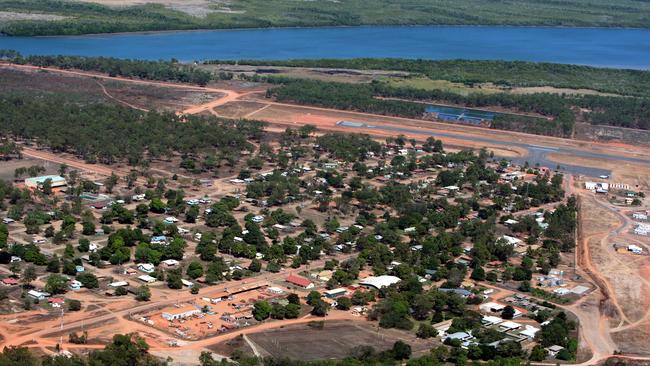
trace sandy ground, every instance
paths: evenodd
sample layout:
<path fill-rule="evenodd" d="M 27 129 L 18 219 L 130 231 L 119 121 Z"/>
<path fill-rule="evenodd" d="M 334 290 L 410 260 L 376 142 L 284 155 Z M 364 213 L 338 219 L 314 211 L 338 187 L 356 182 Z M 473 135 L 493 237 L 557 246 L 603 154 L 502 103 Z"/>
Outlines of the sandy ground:
<path fill-rule="evenodd" d="M 52 21 L 62 20 L 68 18 L 68 17 L 53 14 L 31 13 L 10 12 L 6 11 L 0 11 L 0 22 L 7 21 L 27 20 Z"/>
<path fill-rule="evenodd" d="M 511 93 L 516 94 L 524 94 L 545 93 L 560 94 L 583 95 L 590 95 L 613 96 L 617 96 L 617 94 L 607 93 L 603 93 L 595 90 L 587 89 L 556 88 L 556 87 L 545 86 L 543 87 L 515 87 L 510 90 Z"/>
<path fill-rule="evenodd" d="M 608 169 L 612 171 L 611 177 L 613 182 L 623 182 L 630 185 L 632 189 L 646 188 L 650 186 L 650 168 L 646 167 L 641 167 L 637 164 L 623 161 L 605 160 L 596 160 L 587 158 L 571 156 L 563 154 L 551 153 L 548 158 L 560 164 L 569 164 Z"/>
<path fill-rule="evenodd" d="M 588 258 L 582 260 L 581 265 L 598 285 L 602 296 L 598 308 L 601 315 L 600 321 L 601 335 L 609 334 L 617 349 L 627 354 L 650 355 L 650 344 L 643 335 L 650 335 L 650 256 L 616 252 L 612 244 L 636 244 L 646 248 L 650 247 L 650 239 L 633 235 L 631 232 L 635 224 L 624 211 L 630 208 L 619 208 L 608 203 L 601 196 L 597 197 L 590 192 L 582 192 L 581 197 L 581 241 L 579 242 Z"/>
<path fill-rule="evenodd" d="M 228 8 L 229 1 L 225 0 L 79 0 L 108 6 L 121 7 L 148 4 L 159 4 L 171 9 L 183 12 L 196 17 L 204 17 L 213 12 L 233 12 Z"/>

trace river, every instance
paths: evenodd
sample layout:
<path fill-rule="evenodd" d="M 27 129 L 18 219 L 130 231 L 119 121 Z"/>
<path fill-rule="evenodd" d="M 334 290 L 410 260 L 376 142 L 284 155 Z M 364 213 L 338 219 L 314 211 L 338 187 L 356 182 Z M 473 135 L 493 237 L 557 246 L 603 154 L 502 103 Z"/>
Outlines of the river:
<path fill-rule="evenodd" d="M 217 59 L 231 60 L 242 59 L 345 58 L 364 57 L 388 57 L 434 59 L 479 59 L 536 61 L 622 68 L 650 69 L 650 29 L 556 28 L 547 27 L 453 26 L 422 26 L 414 27 L 366 26 L 359 27 L 258 29 L 167 32 L 47 37 L 0 37 L 0 48 L 19 50 L 22 54 L 104 56 L 154 60 L 175 58 L 182 61 Z"/>

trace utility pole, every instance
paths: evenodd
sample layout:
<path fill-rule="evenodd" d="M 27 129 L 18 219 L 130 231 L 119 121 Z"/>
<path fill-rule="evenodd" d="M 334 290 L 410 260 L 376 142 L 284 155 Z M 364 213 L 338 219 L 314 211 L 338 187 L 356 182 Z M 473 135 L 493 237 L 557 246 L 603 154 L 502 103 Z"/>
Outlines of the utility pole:
<path fill-rule="evenodd" d="M 59 351 L 60 353 L 62 349 L 63 339 L 63 322 L 64 312 L 64 308 L 61 308 L 60 327 L 60 335 L 59 342 L 60 348 L 59 346 Z"/>

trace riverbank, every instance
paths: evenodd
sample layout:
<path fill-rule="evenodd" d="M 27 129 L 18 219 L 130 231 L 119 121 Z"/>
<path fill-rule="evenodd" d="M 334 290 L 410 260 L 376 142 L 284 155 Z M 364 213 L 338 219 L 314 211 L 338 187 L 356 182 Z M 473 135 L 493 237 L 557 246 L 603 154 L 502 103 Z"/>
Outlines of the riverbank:
<path fill-rule="evenodd" d="M 354 0 L 342 2 L 297 2 L 289 0 L 251 0 L 243 2 L 215 4 L 207 0 L 126 0 L 117 2 L 106 0 L 91 0 L 63 3 L 52 0 L 0 0 L 0 9 L 17 14 L 41 14 L 62 17 L 66 19 L 54 21 L 50 19 L 35 20 L 31 19 L 0 22 L 0 33 L 16 36 L 59 35 L 173 30 L 342 26 L 381 25 L 463 25 L 607 27 L 650 28 L 650 19 L 644 16 L 650 12 L 650 4 L 628 0 L 622 0 L 614 8 L 608 0 L 565 0 L 561 5 L 533 0 L 522 0 L 515 3 L 487 2 L 479 0 L 451 1 L 410 0 L 406 2 L 397 2 L 386 0 Z"/>

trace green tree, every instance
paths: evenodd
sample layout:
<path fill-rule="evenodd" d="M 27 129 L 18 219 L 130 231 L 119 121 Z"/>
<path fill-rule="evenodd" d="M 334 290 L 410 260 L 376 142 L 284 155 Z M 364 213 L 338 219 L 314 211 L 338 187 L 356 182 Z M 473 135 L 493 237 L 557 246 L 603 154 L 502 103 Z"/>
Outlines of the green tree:
<path fill-rule="evenodd" d="M 316 300 L 312 302 L 313 310 L 312 308 L 311 314 L 315 316 L 318 316 L 323 317 L 327 315 L 329 308 L 329 304 L 319 298 L 319 299 Z"/>
<path fill-rule="evenodd" d="M 76 276 L 76 280 L 77 280 L 82 283 L 85 288 L 91 289 L 98 288 L 99 286 L 99 282 L 97 278 L 94 274 L 88 272 L 85 272 L 81 273 Z"/>
<path fill-rule="evenodd" d="M 139 301 L 149 301 L 151 297 L 151 292 L 148 286 L 146 285 L 142 285 L 136 290 L 135 299 Z"/>
<path fill-rule="evenodd" d="M 422 338 L 425 339 L 435 337 L 438 335 L 438 331 L 431 325 L 426 323 L 421 323 L 418 328 L 416 334 L 418 338 Z"/>
<path fill-rule="evenodd" d="M 399 360 L 403 360 L 408 359 L 410 358 L 412 353 L 411 346 L 407 344 L 400 340 L 399 340 L 395 342 L 391 351 L 392 354 L 394 359 Z"/>
<path fill-rule="evenodd" d="M 351 299 L 348 297 L 340 297 L 337 299 L 337 303 L 336 308 L 339 310 L 343 310 L 345 311 L 350 309 L 352 305 Z"/>
<path fill-rule="evenodd" d="M 290 319 L 295 319 L 299 317 L 301 308 L 300 305 L 293 303 L 289 303 L 289 304 L 285 306 L 285 318 Z"/>
<path fill-rule="evenodd" d="M 67 278 L 57 274 L 53 274 L 47 277 L 45 288 L 44 286 L 45 291 L 54 294 L 58 294 L 65 293 L 67 289 Z"/>
<path fill-rule="evenodd" d="M 502 310 L 501 317 L 504 319 L 513 319 L 515 313 L 515 309 L 512 306 L 508 305 Z"/>
<path fill-rule="evenodd" d="M 272 306 L 266 301 L 261 300 L 263 301 L 258 301 L 254 304 L 253 313 L 254 318 L 258 321 L 261 321 L 267 319 L 270 315 L 272 310 Z"/>
<path fill-rule="evenodd" d="M 37 277 L 36 270 L 35 266 L 31 265 L 28 265 L 23 271 L 22 277 L 21 278 L 21 282 L 26 286 L 30 286 L 31 282 L 33 282 Z"/>
<path fill-rule="evenodd" d="M 200 277 L 204 274 L 203 265 L 200 263 L 202 262 L 194 261 L 188 265 L 186 272 L 189 278 L 195 279 Z"/>

